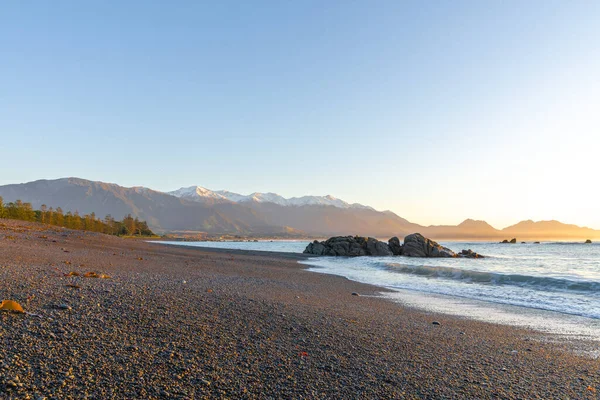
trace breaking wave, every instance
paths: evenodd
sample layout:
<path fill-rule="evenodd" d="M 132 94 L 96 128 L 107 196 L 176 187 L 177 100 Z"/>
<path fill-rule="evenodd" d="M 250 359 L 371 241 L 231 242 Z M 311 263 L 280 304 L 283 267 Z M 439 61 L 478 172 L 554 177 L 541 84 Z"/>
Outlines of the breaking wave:
<path fill-rule="evenodd" d="M 486 272 L 449 267 L 439 266 L 414 266 L 391 263 L 386 263 L 385 268 L 397 273 L 410 274 L 424 277 L 449 279 L 471 283 L 495 285 L 510 285 L 545 290 L 561 290 L 583 292 L 600 292 L 600 282 L 592 281 L 577 281 L 569 279 L 550 277 L 545 277 L 516 274 L 506 274 L 494 272 Z"/>

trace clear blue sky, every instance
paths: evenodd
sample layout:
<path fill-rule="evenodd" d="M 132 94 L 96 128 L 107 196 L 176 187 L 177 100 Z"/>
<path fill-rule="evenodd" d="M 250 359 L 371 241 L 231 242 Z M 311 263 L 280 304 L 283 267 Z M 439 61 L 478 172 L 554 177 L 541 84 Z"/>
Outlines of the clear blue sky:
<path fill-rule="evenodd" d="M 486 220 L 499 228 L 524 219 L 556 219 L 600 228 L 598 169 L 600 149 L 600 7 L 599 1 L 297 1 L 176 1 L 10 1 L 0 4 L 0 184 L 69 176 L 168 190 L 194 185 L 239 192 L 274 191 L 286 196 L 327 194 L 395 212 L 417 223 L 457 223 L 468 217 Z"/>

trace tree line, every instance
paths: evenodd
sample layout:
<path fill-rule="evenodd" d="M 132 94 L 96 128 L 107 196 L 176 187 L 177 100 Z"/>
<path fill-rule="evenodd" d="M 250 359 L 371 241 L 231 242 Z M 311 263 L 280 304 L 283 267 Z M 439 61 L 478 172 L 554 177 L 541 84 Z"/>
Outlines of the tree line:
<path fill-rule="evenodd" d="M 23 202 L 19 200 L 5 204 L 2 197 L 0 197 L 0 218 L 4 218 L 27 221 L 36 222 L 63 227 L 71 229 L 89 231 L 121 236 L 153 236 L 154 234 L 149 228 L 146 222 L 133 217 L 129 214 L 119 221 L 108 215 L 102 220 L 96 217 L 95 213 L 88 214 L 81 216 L 76 210 L 73 214 L 69 211 L 65 213 L 60 207 L 54 209 L 43 204 L 39 210 L 34 210 L 31 203 Z"/>

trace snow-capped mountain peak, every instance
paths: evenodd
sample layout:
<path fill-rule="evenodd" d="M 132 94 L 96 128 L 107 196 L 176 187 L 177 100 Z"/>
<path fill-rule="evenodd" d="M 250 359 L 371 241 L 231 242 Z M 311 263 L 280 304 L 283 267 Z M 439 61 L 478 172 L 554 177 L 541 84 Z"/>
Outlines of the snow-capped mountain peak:
<path fill-rule="evenodd" d="M 228 200 L 225 196 L 200 186 L 193 186 L 189 187 L 184 187 L 174 191 L 167 193 L 174 196 L 194 201 L 199 201 L 204 199 L 223 200 Z"/>
<path fill-rule="evenodd" d="M 261 193 L 256 192 L 246 197 L 251 198 L 245 201 L 252 200 L 261 203 L 274 203 L 280 205 L 285 206 L 289 205 L 288 200 L 279 195 L 275 193 Z"/>
<path fill-rule="evenodd" d="M 240 203 L 248 202 L 265 203 L 273 203 L 282 206 L 304 206 L 311 205 L 332 206 L 340 208 L 354 208 L 373 209 L 370 207 L 361 205 L 356 203 L 350 204 L 342 200 L 329 195 L 323 196 L 310 196 L 294 197 L 287 199 L 275 193 L 269 192 L 265 193 L 255 192 L 248 195 L 244 195 L 224 190 L 215 191 L 199 186 L 192 186 L 179 189 L 168 193 L 174 196 L 189 200 L 202 202 L 207 200 Z"/>

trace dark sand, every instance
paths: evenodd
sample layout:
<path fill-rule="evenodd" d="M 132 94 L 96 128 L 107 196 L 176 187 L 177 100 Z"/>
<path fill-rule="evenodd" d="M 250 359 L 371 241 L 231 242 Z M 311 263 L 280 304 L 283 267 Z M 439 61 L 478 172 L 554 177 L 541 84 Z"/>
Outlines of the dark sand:
<path fill-rule="evenodd" d="M 540 340 L 541 335 L 530 331 L 415 311 L 375 297 L 382 289 L 352 282 L 343 278 L 308 272 L 297 261 L 300 256 L 232 251 L 214 251 L 178 247 L 45 227 L 40 225 L 0 220 L 0 299 L 18 300 L 31 315 L 0 313 L 0 398 L 146 399 L 151 398 L 508 398 L 513 399 L 598 398 L 600 387 L 600 362 L 574 355 L 563 348 Z M 83 272 L 94 271 L 111 275 L 111 279 L 64 277 L 69 271 Z M 81 285 L 81 289 L 69 288 L 67 284 Z"/>

